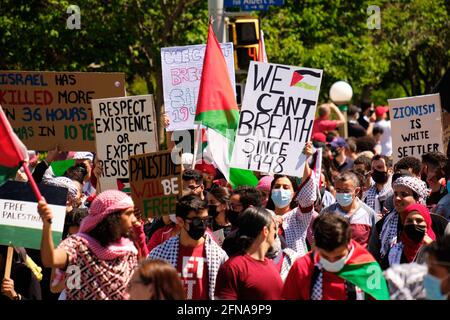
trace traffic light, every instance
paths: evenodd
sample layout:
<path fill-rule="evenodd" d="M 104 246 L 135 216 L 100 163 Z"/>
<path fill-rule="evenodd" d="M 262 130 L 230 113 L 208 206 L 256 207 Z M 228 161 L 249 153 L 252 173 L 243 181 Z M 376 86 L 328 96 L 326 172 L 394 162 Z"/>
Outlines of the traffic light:
<path fill-rule="evenodd" d="M 257 56 L 259 43 L 259 22 L 258 18 L 235 18 L 234 21 L 229 22 L 228 31 L 229 41 L 234 43 L 235 63 L 236 69 L 247 70 L 251 60 L 257 60 Z"/>

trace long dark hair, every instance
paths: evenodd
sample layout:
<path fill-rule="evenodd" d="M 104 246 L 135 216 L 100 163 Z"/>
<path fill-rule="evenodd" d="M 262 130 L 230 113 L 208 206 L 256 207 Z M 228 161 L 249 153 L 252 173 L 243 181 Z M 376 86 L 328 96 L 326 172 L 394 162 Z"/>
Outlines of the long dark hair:
<path fill-rule="evenodd" d="M 123 211 L 117 211 L 110 214 L 106 217 L 92 229 L 88 234 L 95 239 L 104 247 L 108 246 L 111 243 L 117 242 L 123 235 L 121 229 L 120 221 L 120 217 Z"/>
<path fill-rule="evenodd" d="M 225 204 L 228 206 L 230 199 L 230 192 L 227 188 L 214 185 L 213 186 L 210 190 L 209 193 L 217 199 L 217 201 L 221 203 L 221 204 Z"/>
<path fill-rule="evenodd" d="M 296 200 L 298 191 L 298 184 L 296 178 L 286 175 L 274 175 L 274 179 L 272 180 L 271 185 L 268 202 L 267 203 L 266 208 L 271 210 L 275 210 L 275 205 L 272 199 L 271 198 L 271 194 L 275 184 L 278 179 L 283 178 L 287 178 L 291 183 L 293 188 L 293 192 L 294 192 L 292 200 L 290 204 L 290 208 L 293 209 L 298 205 Z"/>
<path fill-rule="evenodd" d="M 144 285 L 149 285 L 153 284 L 154 290 L 154 294 L 149 300 L 185 300 L 185 292 L 181 281 L 175 268 L 170 264 L 163 260 L 155 259 L 157 260 L 144 260 L 136 271 Z"/>
<path fill-rule="evenodd" d="M 273 222 L 272 215 L 269 210 L 261 207 L 249 207 L 240 214 L 238 220 L 239 229 L 238 232 L 238 245 L 241 252 L 244 251 L 250 247 L 258 236 L 264 227 L 270 227 L 271 223 Z"/>

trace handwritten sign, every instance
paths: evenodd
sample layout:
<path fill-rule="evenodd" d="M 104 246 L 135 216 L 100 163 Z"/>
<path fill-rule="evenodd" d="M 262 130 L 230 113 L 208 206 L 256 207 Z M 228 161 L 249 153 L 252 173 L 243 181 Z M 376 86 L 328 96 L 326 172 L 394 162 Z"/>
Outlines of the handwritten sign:
<path fill-rule="evenodd" d="M 33 192 L 28 183 L 15 181 L 7 181 L 0 189 L 0 244 L 18 246 L 34 249 L 40 249 L 43 223 L 37 211 L 37 202 Z M 53 211 L 52 228 L 52 236 L 55 247 L 61 241 L 66 211 L 67 192 L 66 188 L 45 185 L 41 184 L 39 187 L 40 191 Z"/>
<path fill-rule="evenodd" d="M 195 129 L 194 121 L 201 76 L 206 45 L 198 45 L 175 47 L 161 48 L 161 55 L 165 110 L 171 119 L 170 126 L 165 130 L 170 131 Z M 225 58 L 233 88 L 235 87 L 234 58 L 233 47 L 233 43 L 221 43 L 221 48 Z"/>
<path fill-rule="evenodd" d="M 15 132 L 28 148 L 34 150 L 51 150 L 57 145 L 64 151 L 95 151 L 94 132 L 90 103 L 92 99 L 125 96 L 125 77 L 123 73 L 94 73 L 60 72 L 20 71 L 0 71 L 0 103 Z"/>
<path fill-rule="evenodd" d="M 441 118 L 441 107 L 439 94 L 431 94 L 427 95 L 388 100 L 390 117 L 391 121 L 393 153 L 392 154 L 394 162 L 398 161 L 404 157 L 411 156 L 418 158 L 423 154 L 429 152 L 438 151 L 443 152 L 443 140 Z"/>
<path fill-rule="evenodd" d="M 310 139 L 319 92 L 322 75 L 322 70 L 256 62 L 251 61 L 245 91 L 231 163 L 232 167 L 301 177 L 303 173 L 303 168 L 306 158 L 302 152 L 306 142 Z"/>
<path fill-rule="evenodd" d="M 129 164 L 131 195 L 135 204 L 146 217 L 156 217 L 175 213 L 177 197 L 182 188 L 181 171 L 181 164 L 174 164 L 171 157 L 171 151 L 164 151 L 142 155 L 131 156 L 129 160 Z"/>
<path fill-rule="evenodd" d="M 129 178 L 128 167 L 128 156 L 153 152 L 158 150 L 157 136 L 156 131 L 155 110 L 152 95 L 145 95 L 130 97 L 102 99 L 96 99 L 92 100 L 92 108 L 93 112 L 97 155 L 103 167 L 103 173 L 100 179 L 100 186 L 101 190 L 114 189 L 120 189 L 119 186 L 124 183 L 123 179 Z"/>

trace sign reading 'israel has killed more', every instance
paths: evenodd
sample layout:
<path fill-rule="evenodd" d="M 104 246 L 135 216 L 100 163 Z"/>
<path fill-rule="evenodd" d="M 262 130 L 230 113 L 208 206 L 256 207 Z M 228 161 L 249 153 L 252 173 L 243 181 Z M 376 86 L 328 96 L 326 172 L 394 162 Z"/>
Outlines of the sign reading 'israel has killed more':
<path fill-rule="evenodd" d="M 302 152 L 306 143 L 310 138 L 319 94 L 322 75 L 322 70 L 257 62 L 252 61 L 249 68 L 246 86 L 232 158 L 231 167 L 296 176 L 302 176 L 304 163 L 306 159 Z"/>

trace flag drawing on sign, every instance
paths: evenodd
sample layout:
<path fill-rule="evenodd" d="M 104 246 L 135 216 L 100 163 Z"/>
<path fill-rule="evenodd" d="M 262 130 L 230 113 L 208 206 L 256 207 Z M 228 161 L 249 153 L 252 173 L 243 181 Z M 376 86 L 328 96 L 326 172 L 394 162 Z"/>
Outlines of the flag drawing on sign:
<path fill-rule="evenodd" d="M 117 186 L 118 190 L 127 193 L 131 193 L 131 189 L 129 181 L 129 178 L 120 178 L 118 179 L 117 180 Z"/>
<path fill-rule="evenodd" d="M 18 170 L 24 161 L 28 161 L 28 153 L 26 148 L 14 132 L 0 105 L 0 143 L 1 147 L 0 152 L 0 186 L 4 184 L 9 178 L 14 178 Z"/>
<path fill-rule="evenodd" d="M 303 88 L 307 90 L 316 90 L 318 85 L 320 82 L 321 77 L 320 73 L 309 70 L 299 69 L 301 70 L 295 70 L 293 74 L 290 86 L 292 87 L 294 86 Z"/>

